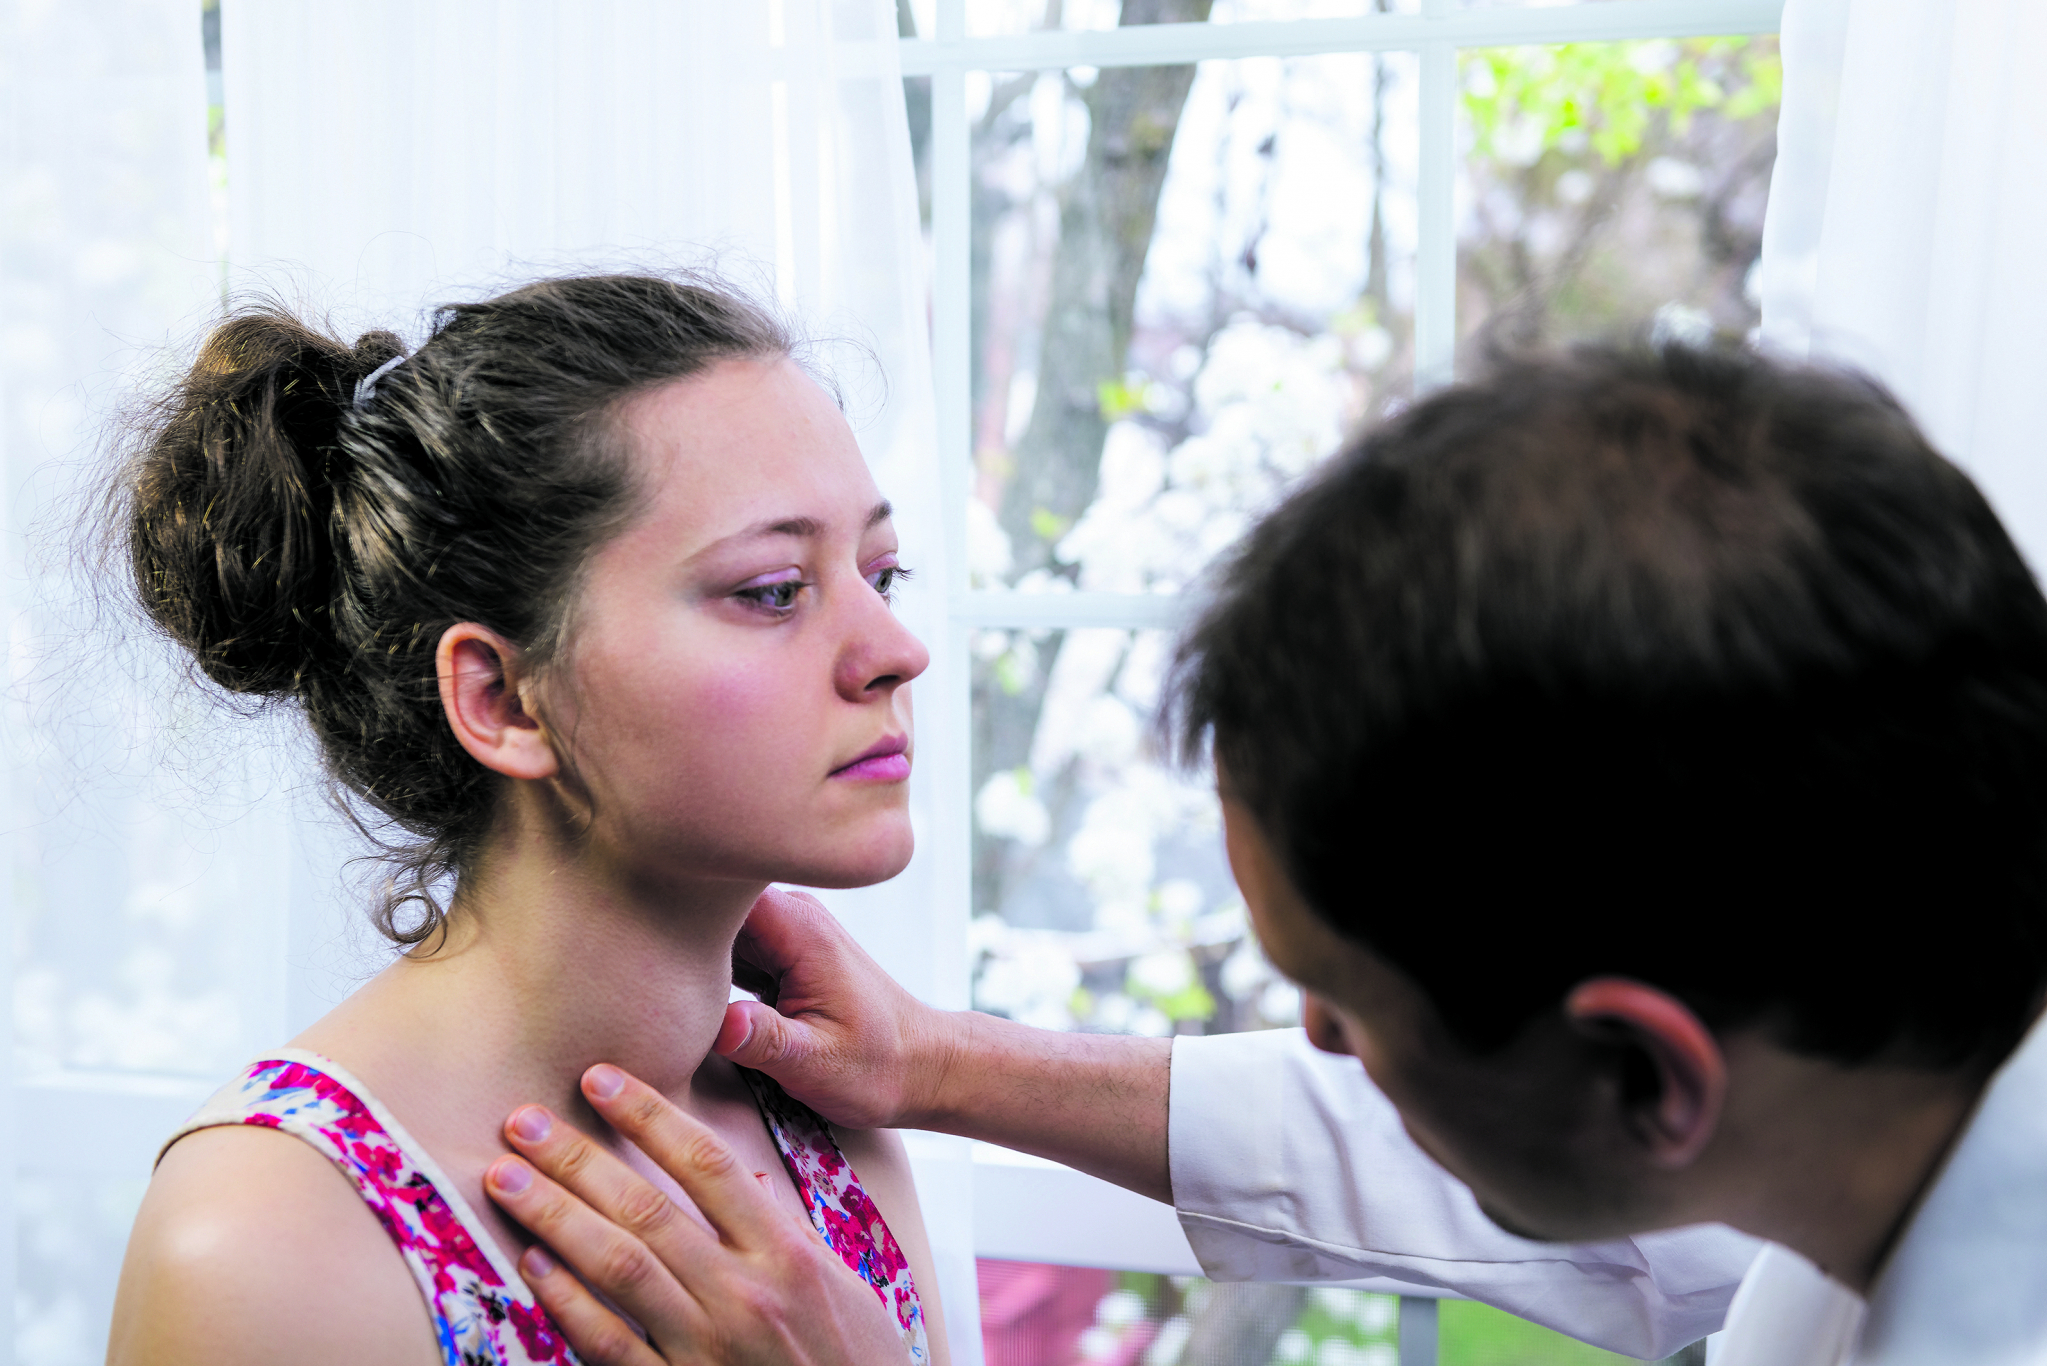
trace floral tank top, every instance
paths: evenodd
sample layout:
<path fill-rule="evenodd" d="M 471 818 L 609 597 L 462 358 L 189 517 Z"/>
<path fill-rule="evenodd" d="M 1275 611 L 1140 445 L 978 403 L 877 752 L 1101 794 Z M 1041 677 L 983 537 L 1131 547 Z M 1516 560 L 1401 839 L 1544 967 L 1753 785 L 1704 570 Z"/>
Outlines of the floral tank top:
<path fill-rule="evenodd" d="M 422 1292 L 447 1366 L 568 1366 L 579 1359 L 456 1187 L 402 1126 L 350 1074 L 319 1054 L 290 1048 L 273 1051 L 215 1094 L 163 1147 L 198 1129 L 227 1125 L 254 1125 L 289 1132 L 323 1153 L 349 1177 L 390 1236 Z M 908 1265 L 880 1214 L 861 1186 L 825 1122 L 761 1073 L 743 1072 L 819 1237 L 873 1288 L 897 1320 L 910 1366 L 926 1366 L 929 1358 L 924 1319 Z"/>

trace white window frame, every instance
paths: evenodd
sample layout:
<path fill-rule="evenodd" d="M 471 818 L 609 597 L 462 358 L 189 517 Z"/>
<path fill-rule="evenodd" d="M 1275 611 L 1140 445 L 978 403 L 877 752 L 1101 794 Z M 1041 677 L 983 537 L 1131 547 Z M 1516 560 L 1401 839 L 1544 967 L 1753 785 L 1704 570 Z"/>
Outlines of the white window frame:
<path fill-rule="evenodd" d="M 931 78 L 933 364 L 948 576 L 942 587 L 951 667 L 942 673 L 950 694 L 925 707 L 924 763 L 937 770 L 941 901 L 963 920 L 971 903 L 970 638 L 977 628 L 1174 628 L 1183 618 L 1179 596 L 1085 592 L 1034 594 L 972 588 L 966 574 L 965 509 L 972 469 L 971 378 L 970 146 L 965 94 L 967 73 L 1187 63 L 1210 59 L 1394 51 L 1419 54 L 1419 225 L 1414 329 L 1417 387 L 1428 389 L 1451 379 L 1456 341 L 1455 133 L 1457 52 L 1466 48 L 1777 33 L 1785 0 L 1589 0 L 1551 7 L 1453 8 L 1454 0 L 1421 0 L 1421 13 L 1217 24 L 1197 23 L 968 37 L 965 0 L 938 0 L 935 36 L 900 40 L 902 73 Z M 1197 1275 L 1198 1266 L 1171 1210 L 1064 1167 L 977 1143 L 974 1152 L 975 1247 L 979 1256 Z"/>

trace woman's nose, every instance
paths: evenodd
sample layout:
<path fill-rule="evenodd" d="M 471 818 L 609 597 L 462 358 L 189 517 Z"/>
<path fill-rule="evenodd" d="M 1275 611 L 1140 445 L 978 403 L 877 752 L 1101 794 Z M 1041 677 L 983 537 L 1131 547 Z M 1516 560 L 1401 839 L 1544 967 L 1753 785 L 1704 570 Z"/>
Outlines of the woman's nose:
<path fill-rule="evenodd" d="M 862 603 L 850 626 L 849 637 L 840 659 L 837 682 L 841 694 L 851 701 L 861 701 L 878 691 L 888 692 L 922 674 L 930 663 L 929 651 L 898 619 L 886 600 L 868 588 L 869 600 Z"/>

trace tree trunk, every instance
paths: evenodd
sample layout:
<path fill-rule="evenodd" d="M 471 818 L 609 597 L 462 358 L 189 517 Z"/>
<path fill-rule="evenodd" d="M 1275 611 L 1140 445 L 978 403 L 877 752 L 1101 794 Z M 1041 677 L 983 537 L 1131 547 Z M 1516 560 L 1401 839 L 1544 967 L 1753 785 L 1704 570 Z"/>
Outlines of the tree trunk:
<path fill-rule="evenodd" d="M 1177 1366 L 1262 1366 L 1271 1361 L 1278 1337 L 1299 1320 L 1306 1292 L 1302 1286 L 1250 1283 L 1211 1287 L 1205 1302 L 1191 1317 L 1189 1337 L 1178 1358 Z"/>
<path fill-rule="evenodd" d="M 1106 424 L 1102 409 L 1102 385 L 1122 381 L 1131 334 L 1134 298 L 1153 232 L 1157 206 L 1179 120 L 1196 68 L 1187 65 L 1103 69 L 1085 96 L 1091 125 L 1084 165 L 1072 179 L 1063 209 L 1031 419 L 1013 453 L 1017 468 L 1003 498 L 1000 519 L 1011 538 L 1018 574 L 1050 564 L 1054 542 L 1093 500 Z M 1124 0 L 1122 25 L 1206 21 L 1211 0 Z"/>
<path fill-rule="evenodd" d="M 1192 65 L 1102 69 L 1084 97 L 1091 119 L 1084 163 L 1069 182 L 1061 212 L 1031 418 L 1011 454 L 1015 468 L 996 512 L 1011 541 L 1015 573 L 1052 568 L 1054 546 L 1094 499 L 1108 421 L 1103 412 L 1103 387 L 1123 380 L 1133 327 L 1134 300 L 1151 240 L 1160 192 L 1194 69 Z M 991 775 L 1027 763 L 1050 672 L 1064 638 L 1054 632 L 1038 646 L 1039 667 L 1022 689 L 1007 692 L 983 669 L 975 681 L 974 790 Z M 1031 855 L 976 835 L 976 911 L 999 908 L 1013 861 Z M 1119 22 L 1125 25 L 1206 21 L 1212 0 L 1124 0 Z"/>

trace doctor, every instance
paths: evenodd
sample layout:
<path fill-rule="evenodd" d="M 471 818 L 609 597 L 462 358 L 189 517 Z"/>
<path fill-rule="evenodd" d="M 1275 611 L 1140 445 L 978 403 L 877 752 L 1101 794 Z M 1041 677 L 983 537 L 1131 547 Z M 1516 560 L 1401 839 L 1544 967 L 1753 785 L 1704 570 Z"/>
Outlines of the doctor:
<path fill-rule="evenodd" d="M 739 945 L 771 1003 L 732 1006 L 718 1047 L 839 1122 L 962 1133 L 1057 1159 L 1174 1205 L 1205 1268 L 1217 1279 L 1395 1279 L 1456 1290 L 1637 1358 L 1661 1356 L 1727 1323 L 1720 1366 L 2047 1361 L 2047 1034 L 2034 1028 L 2047 972 L 2047 603 L 1981 495 L 1873 384 L 1734 354 L 1671 350 L 1524 361 L 1434 396 L 1363 438 L 1255 530 L 1180 652 L 1173 717 L 1184 746 L 1214 746 L 1231 861 L 1267 955 L 1306 989 L 1305 1030 L 1168 1041 L 1045 1033 L 983 1015 L 934 1011 L 904 994 L 806 897 L 770 894 Z M 567 1135 L 532 1160 L 552 1175 L 509 1208 L 649 1329 L 654 1348 L 612 1333 L 590 1360 L 658 1360 L 712 1295 L 742 1293 L 753 1317 L 666 1359 L 844 1360 L 767 1267 L 697 1253 L 654 1271 L 618 1218 L 639 1207 L 594 1152 Z M 633 1088 L 597 1108 L 694 1188 L 726 1178 L 715 1147 Z M 600 1322 L 586 1291 L 561 1272 L 535 1289 L 571 1325 Z"/>

